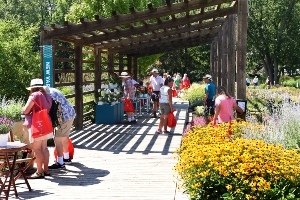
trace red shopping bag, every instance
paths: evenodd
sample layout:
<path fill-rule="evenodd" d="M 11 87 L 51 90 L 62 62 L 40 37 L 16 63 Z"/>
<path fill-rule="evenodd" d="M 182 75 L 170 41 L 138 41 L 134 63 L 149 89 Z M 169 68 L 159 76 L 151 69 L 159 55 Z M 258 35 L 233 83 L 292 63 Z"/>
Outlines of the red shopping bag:
<path fill-rule="evenodd" d="M 172 95 L 173 97 L 177 97 L 177 91 L 176 90 L 172 90 Z"/>
<path fill-rule="evenodd" d="M 175 111 L 171 112 L 168 114 L 168 124 L 167 122 L 168 127 L 172 128 L 175 127 L 177 122 L 176 123 L 176 119 L 173 112 Z"/>
<path fill-rule="evenodd" d="M 71 139 L 69 137 L 68 140 L 68 146 L 69 156 L 72 161 L 74 154 L 74 147 Z M 54 150 L 54 154 L 56 161 L 58 159 L 57 152 L 55 148 Z"/>
<path fill-rule="evenodd" d="M 125 100 L 124 107 L 124 111 L 127 112 L 134 112 L 134 108 L 132 102 L 129 100 Z"/>
<path fill-rule="evenodd" d="M 32 100 L 40 109 L 39 111 L 35 111 L 34 107 L 32 110 L 33 114 L 32 118 L 31 133 L 33 138 L 38 138 L 46 135 L 54 131 L 53 130 L 51 119 L 47 111 L 47 109 L 45 109 L 42 107 L 42 103 L 40 95 L 38 93 L 39 105 L 33 98 Z"/>

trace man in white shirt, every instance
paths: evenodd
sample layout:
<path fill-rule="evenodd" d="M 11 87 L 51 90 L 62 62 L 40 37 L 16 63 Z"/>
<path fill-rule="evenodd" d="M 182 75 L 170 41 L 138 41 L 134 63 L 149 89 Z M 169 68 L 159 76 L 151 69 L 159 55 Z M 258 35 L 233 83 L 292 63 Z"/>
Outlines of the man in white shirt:
<path fill-rule="evenodd" d="M 158 70 L 156 69 L 154 69 L 151 71 L 152 75 L 150 78 L 150 82 L 153 88 L 153 92 L 152 93 L 151 98 L 153 102 L 153 114 L 152 118 L 156 118 L 157 117 L 156 112 L 158 109 L 159 102 L 159 98 L 160 88 L 164 85 L 162 77 L 158 75 Z"/>

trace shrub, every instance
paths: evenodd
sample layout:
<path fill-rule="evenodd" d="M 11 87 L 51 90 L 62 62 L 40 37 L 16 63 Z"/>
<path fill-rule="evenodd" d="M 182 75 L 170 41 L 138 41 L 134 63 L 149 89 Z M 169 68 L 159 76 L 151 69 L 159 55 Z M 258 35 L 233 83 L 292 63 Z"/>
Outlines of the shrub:
<path fill-rule="evenodd" d="M 187 91 L 183 92 L 184 94 L 182 98 L 183 99 L 189 101 L 190 105 L 194 105 L 192 106 L 194 107 L 198 105 L 201 105 L 201 101 L 198 100 L 202 100 L 202 104 L 203 106 L 203 102 L 205 90 L 205 85 L 201 85 L 197 83 L 193 83 L 189 89 Z M 198 102 L 197 103 L 197 104 L 194 103 Z"/>
<path fill-rule="evenodd" d="M 182 181 L 182 186 L 185 190 L 190 195 L 190 199 L 202 199 L 200 200 L 210 199 L 294 199 L 299 196 L 300 160 L 300 155 L 294 150 L 286 150 L 282 147 L 268 144 L 261 140 L 248 140 L 240 137 L 242 125 L 246 126 L 247 122 L 233 122 L 231 128 L 232 138 L 227 138 L 228 130 L 228 124 L 224 123 L 216 127 L 209 125 L 205 127 L 192 128 L 182 140 L 182 146 L 176 150 L 178 162 L 175 167 L 176 172 L 178 172 Z"/>
<path fill-rule="evenodd" d="M 25 105 L 24 101 L 21 99 L 15 99 L 7 100 L 4 98 L 1 99 L 0 110 L 0 116 L 6 116 L 6 117 L 11 119 L 15 121 L 20 121 L 22 120 L 21 116 L 22 112 L 22 109 Z"/>
<path fill-rule="evenodd" d="M 285 98 L 281 103 L 271 107 L 271 113 L 269 110 L 265 110 L 262 115 L 263 115 L 263 123 L 255 122 L 257 121 L 249 119 L 247 120 L 253 122 L 243 128 L 243 133 L 244 131 L 243 137 L 249 139 L 257 139 L 262 140 L 268 143 L 271 143 L 276 145 L 281 144 L 284 148 L 289 149 L 300 148 L 300 134 L 299 136 L 300 128 L 299 126 L 300 122 L 300 110 L 299 99 L 291 97 L 295 100 L 293 102 L 288 96 L 286 100 Z M 259 129 L 255 128 L 257 127 L 262 127 Z"/>

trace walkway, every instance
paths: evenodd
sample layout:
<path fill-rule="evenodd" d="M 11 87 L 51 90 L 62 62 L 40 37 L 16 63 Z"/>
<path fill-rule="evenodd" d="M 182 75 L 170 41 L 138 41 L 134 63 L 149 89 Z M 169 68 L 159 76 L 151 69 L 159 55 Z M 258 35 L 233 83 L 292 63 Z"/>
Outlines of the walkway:
<path fill-rule="evenodd" d="M 177 126 L 170 131 L 174 133 L 170 135 L 161 135 L 155 134 L 159 120 L 150 118 L 148 113 L 139 117 L 136 124 L 97 125 L 93 124 L 83 130 L 72 132 L 71 137 L 75 148 L 74 159 L 72 165 L 67 165 L 66 169 L 53 171 L 52 176 L 44 179 L 33 180 L 29 180 L 33 189 L 30 193 L 24 185 L 18 185 L 19 199 L 88 199 L 123 200 L 187 200 L 187 196 L 176 189 L 177 181 L 177 177 L 173 170 L 176 161 L 173 154 L 174 150 L 180 146 L 182 133 L 186 123 L 189 119 L 188 112 L 188 102 L 180 101 L 174 97 L 174 103 L 176 110 Z M 54 160 L 53 149 L 51 146 L 51 161 Z M 15 198 L 14 193 L 11 191 L 11 199 Z"/>

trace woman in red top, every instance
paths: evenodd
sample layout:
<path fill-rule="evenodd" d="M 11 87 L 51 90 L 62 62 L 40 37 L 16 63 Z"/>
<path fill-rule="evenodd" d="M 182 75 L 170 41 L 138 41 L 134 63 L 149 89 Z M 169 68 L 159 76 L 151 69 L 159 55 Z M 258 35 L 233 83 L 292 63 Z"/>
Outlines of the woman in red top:
<path fill-rule="evenodd" d="M 188 77 L 187 78 L 187 74 L 184 74 L 184 76 L 182 80 L 183 85 L 184 89 L 188 89 L 190 86 L 190 81 Z"/>
<path fill-rule="evenodd" d="M 52 132 L 46 135 L 37 138 L 33 138 L 32 135 L 31 129 L 33 113 L 33 109 L 38 112 L 41 109 L 36 105 L 34 105 L 33 99 L 38 102 L 40 97 L 42 104 L 43 108 L 47 109 L 48 114 L 52 104 L 52 100 L 50 95 L 46 93 L 46 92 L 43 86 L 43 79 L 32 79 L 31 82 L 30 87 L 26 89 L 30 90 L 30 95 L 26 104 L 22 110 L 23 114 L 25 114 L 25 120 L 24 124 L 28 129 L 29 136 L 29 140 L 31 144 L 35 154 L 36 159 L 35 159 L 37 167 L 37 171 L 32 175 L 27 178 L 36 179 L 43 178 L 50 175 L 48 168 L 49 158 L 49 151 L 47 145 L 47 140 L 53 138 L 53 134 Z"/>

